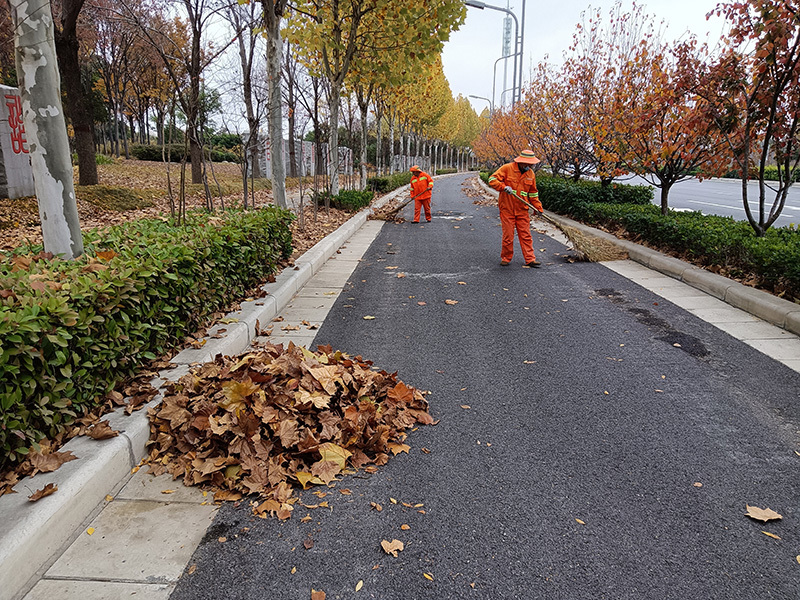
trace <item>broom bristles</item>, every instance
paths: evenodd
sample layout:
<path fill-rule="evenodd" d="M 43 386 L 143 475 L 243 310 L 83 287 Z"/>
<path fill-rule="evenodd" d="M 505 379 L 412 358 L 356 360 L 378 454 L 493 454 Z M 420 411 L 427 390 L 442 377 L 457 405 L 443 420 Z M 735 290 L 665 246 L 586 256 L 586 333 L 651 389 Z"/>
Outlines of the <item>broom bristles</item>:
<path fill-rule="evenodd" d="M 628 258 L 628 253 L 614 243 L 599 236 L 590 234 L 567 225 L 562 224 L 549 217 L 542 215 L 546 220 L 561 230 L 571 244 L 581 260 L 586 260 L 592 262 L 599 262 L 620 260 L 624 260 Z"/>

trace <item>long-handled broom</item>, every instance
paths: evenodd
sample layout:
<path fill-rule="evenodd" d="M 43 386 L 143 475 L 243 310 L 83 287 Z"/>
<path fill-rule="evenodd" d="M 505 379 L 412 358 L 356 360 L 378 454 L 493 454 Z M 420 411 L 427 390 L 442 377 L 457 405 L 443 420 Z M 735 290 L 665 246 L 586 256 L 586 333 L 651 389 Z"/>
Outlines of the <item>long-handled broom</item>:
<path fill-rule="evenodd" d="M 380 209 L 374 212 L 372 216 L 375 219 L 389 221 L 393 221 L 397 216 L 401 210 L 411 202 L 422 195 L 427 191 L 427 189 L 414 196 L 402 202 L 398 205 L 392 208 Z"/>
<path fill-rule="evenodd" d="M 539 210 L 522 198 L 514 191 L 513 196 L 535 212 L 537 216 L 542 218 L 563 232 L 573 247 L 580 259 L 595 262 L 618 260 L 628 259 L 628 253 L 613 243 L 600 237 L 585 233 L 575 228 L 561 224 Z"/>

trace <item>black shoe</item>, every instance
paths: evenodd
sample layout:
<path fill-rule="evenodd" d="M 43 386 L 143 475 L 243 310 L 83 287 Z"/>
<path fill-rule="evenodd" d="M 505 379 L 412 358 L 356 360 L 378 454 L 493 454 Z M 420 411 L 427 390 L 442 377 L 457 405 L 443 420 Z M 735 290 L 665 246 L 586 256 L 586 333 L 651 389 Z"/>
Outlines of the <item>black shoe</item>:
<path fill-rule="evenodd" d="M 540 263 L 534 259 L 534 260 L 527 263 L 525 264 L 527 265 L 524 266 L 537 268 L 541 266 L 541 263 Z"/>
<path fill-rule="evenodd" d="M 500 265 L 503 266 L 508 266 L 510 263 L 510 261 L 501 260 Z"/>

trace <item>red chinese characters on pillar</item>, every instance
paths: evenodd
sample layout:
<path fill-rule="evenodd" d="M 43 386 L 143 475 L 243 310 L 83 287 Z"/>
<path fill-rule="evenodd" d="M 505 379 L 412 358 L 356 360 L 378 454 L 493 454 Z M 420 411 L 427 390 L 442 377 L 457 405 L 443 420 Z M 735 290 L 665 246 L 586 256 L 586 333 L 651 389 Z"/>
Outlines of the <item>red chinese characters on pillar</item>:
<path fill-rule="evenodd" d="M 9 126 L 11 133 L 12 150 L 15 154 L 28 153 L 26 146 L 27 142 L 25 135 L 25 129 L 22 117 L 22 108 L 21 97 L 17 95 L 5 95 L 6 104 L 9 112 Z"/>

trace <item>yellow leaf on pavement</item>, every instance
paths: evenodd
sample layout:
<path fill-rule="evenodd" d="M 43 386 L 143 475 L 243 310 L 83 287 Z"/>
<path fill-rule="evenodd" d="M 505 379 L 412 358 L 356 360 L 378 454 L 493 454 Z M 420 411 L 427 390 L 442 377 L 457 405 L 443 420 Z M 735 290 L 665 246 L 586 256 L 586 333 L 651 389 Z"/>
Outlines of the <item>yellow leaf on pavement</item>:
<path fill-rule="evenodd" d="M 424 577 L 427 579 L 431 581 L 433 581 L 433 576 L 427 573 L 423 573 Z"/>
<path fill-rule="evenodd" d="M 762 530 L 762 533 L 767 536 L 777 540 L 781 540 L 782 539 L 778 536 L 769 532 L 765 531 Z"/>
<path fill-rule="evenodd" d="M 363 586 L 363 580 L 359 580 L 355 587 L 355 591 L 357 591 L 357 592 L 361 590 Z"/>
<path fill-rule="evenodd" d="M 376 317 L 369 315 L 367 315 L 362 318 L 365 320 L 374 320 L 375 318 Z"/>
<path fill-rule="evenodd" d="M 86 531 L 87 534 L 91 536 L 95 531 L 95 529 L 91 527 L 89 527 Z"/>

